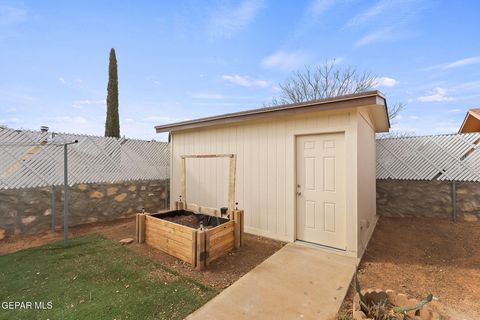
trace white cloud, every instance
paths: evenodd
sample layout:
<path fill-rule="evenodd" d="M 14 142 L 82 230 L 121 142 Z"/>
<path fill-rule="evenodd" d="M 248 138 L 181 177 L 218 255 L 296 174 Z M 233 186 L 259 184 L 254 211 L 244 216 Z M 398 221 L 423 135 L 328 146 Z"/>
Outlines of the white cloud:
<path fill-rule="evenodd" d="M 454 100 L 454 98 L 447 95 L 447 91 L 443 88 L 439 87 L 435 88 L 431 91 L 431 94 L 423 96 L 418 97 L 417 100 L 421 102 L 439 102 L 450 101 Z"/>
<path fill-rule="evenodd" d="M 224 80 L 237 85 L 245 87 L 267 87 L 270 85 L 268 81 L 259 79 L 251 79 L 247 76 L 233 75 L 223 75 L 222 78 Z"/>
<path fill-rule="evenodd" d="M 453 109 L 451 109 L 446 112 L 449 113 L 463 113 L 467 111 L 461 109 L 455 108 Z"/>
<path fill-rule="evenodd" d="M 335 0 L 312 0 L 310 4 L 307 9 L 308 13 L 313 16 L 318 16 L 324 13 L 329 9 L 335 4 Z"/>
<path fill-rule="evenodd" d="M 216 93 L 202 92 L 197 92 L 192 94 L 192 98 L 197 99 L 223 99 L 224 97 L 224 95 Z"/>
<path fill-rule="evenodd" d="M 220 38 L 230 38 L 238 33 L 252 23 L 260 10 L 263 6 L 263 1 L 259 0 L 245 0 L 235 6 L 223 6 L 214 11 L 209 21 L 208 28 L 211 38 L 215 39 Z"/>
<path fill-rule="evenodd" d="M 421 118 L 418 116 L 410 115 L 412 116 L 408 116 L 408 118 L 412 120 L 417 120 Z"/>
<path fill-rule="evenodd" d="M 464 91 L 462 92 L 469 91 L 476 92 L 480 91 L 480 81 L 469 81 L 471 82 L 466 82 L 458 84 L 453 87 L 454 90 L 459 91 Z"/>
<path fill-rule="evenodd" d="M 67 83 L 65 79 L 62 77 L 60 77 L 59 80 L 61 84 L 65 85 Z"/>
<path fill-rule="evenodd" d="M 394 5 L 397 1 L 393 1 L 383 0 L 378 2 L 374 5 L 366 10 L 356 15 L 347 22 L 347 27 L 353 27 L 364 24 L 368 23 L 374 19 Z"/>
<path fill-rule="evenodd" d="M 76 100 L 72 102 L 72 106 L 80 109 L 84 107 L 85 106 L 92 106 L 90 105 L 105 107 L 106 105 L 106 101 L 105 99 L 95 100 L 86 99 L 84 100 Z"/>
<path fill-rule="evenodd" d="M 20 123 L 21 121 L 20 119 L 13 117 L 12 118 L 2 119 L 0 119 L 0 124 L 9 125 L 15 125 Z"/>
<path fill-rule="evenodd" d="M 17 108 L 13 107 L 9 107 L 11 108 L 8 108 L 4 111 L 7 113 L 15 113 L 17 112 Z"/>
<path fill-rule="evenodd" d="M 22 22 L 26 20 L 27 18 L 27 12 L 24 8 L 12 6 L 5 3 L 0 3 L 0 24 L 3 25 L 12 24 Z"/>
<path fill-rule="evenodd" d="M 379 30 L 375 31 L 374 31 L 365 35 L 355 42 L 355 46 L 357 47 L 361 47 L 370 44 L 378 42 L 380 42 L 393 39 L 393 36 L 391 32 L 391 29 L 387 28 Z"/>
<path fill-rule="evenodd" d="M 391 87 L 396 86 L 399 82 L 399 81 L 393 78 L 387 77 L 378 77 L 374 86 L 377 87 Z"/>
<path fill-rule="evenodd" d="M 158 123 L 170 123 L 188 120 L 188 119 L 177 118 L 173 117 L 165 116 L 159 116 L 151 115 L 153 116 L 148 116 L 143 118 L 142 121 Z"/>
<path fill-rule="evenodd" d="M 270 68 L 276 68 L 289 71 L 295 69 L 297 69 L 306 64 L 307 60 L 306 55 L 299 51 L 292 52 L 278 51 L 263 59 L 261 63 L 263 67 Z"/>
<path fill-rule="evenodd" d="M 444 67 L 445 69 L 449 69 L 454 68 L 461 67 L 469 65 L 476 64 L 480 63 L 480 56 L 473 56 L 475 57 L 471 57 L 454 61 L 445 65 Z"/>
<path fill-rule="evenodd" d="M 51 131 L 56 132 L 64 132 L 81 134 L 100 135 L 104 135 L 104 119 L 96 118 L 87 118 L 80 116 L 57 116 L 57 117 L 38 119 L 38 124 L 47 125 Z"/>
<path fill-rule="evenodd" d="M 357 40 L 354 45 L 360 47 L 370 44 L 388 41 L 395 41 L 410 37 L 416 33 L 412 28 L 413 22 L 410 20 L 424 8 L 423 1 L 407 0 L 379 0 L 373 5 L 352 17 L 344 26 L 350 28 L 354 32 L 358 30 L 368 31 L 364 36 Z"/>
<path fill-rule="evenodd" d="M 83 82 L 82 79 L 78 78 L 74 80 L 79 84 L 81 84 Z"/>

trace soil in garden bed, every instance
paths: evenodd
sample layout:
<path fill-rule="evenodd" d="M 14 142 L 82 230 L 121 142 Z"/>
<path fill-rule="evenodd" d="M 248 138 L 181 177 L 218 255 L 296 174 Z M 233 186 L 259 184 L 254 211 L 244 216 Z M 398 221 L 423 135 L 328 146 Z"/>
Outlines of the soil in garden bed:
<path fill-rule="evenodd" d="M 206 228 L 212 228 L 227 222 L 229 221 L 228 219 L 206 215 L 200 214 L 194 214 L 193 212 L 182 210 L 177 210 L 165 213 L 157 214 L 153 214 L 152 216 L 160 219 L 165 220 L 182 225 L 197 229 L 202 225 Z"/>

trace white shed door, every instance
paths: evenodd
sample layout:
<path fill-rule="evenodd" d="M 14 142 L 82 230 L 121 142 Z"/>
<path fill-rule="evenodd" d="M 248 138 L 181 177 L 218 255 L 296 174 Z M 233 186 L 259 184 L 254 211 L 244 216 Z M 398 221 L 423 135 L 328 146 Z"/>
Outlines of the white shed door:
<path fill-rule="evenodd" d="M 332 134 L 325 134 L 302 136 L 298 136 L 296 142 L 297 162 L 297 239 L 344 250 L 346 249 L 346 211 L 345 172 L 345 145 L 343 133 L 334 133 Z"/>

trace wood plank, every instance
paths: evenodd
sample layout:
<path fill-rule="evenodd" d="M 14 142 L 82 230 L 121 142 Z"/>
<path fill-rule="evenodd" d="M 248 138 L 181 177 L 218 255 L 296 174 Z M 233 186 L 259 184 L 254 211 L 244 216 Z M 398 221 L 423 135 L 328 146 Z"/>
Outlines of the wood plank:
<path fill-rule="evenodd" d="M 244 239 L 244 210 L 241 210 L 240 213 L 240 247 L 244 246 L 243 245 Z"/>
<path fill-rule="evenodd" d="M 178 229 L 170 228 L 168 226 L 157 224 L 150 224 L 150 223 L 145 227 L 156 232 L 163 233 L 168 233 L 177 235 L 184 238 L 188 240 L 191 240 L 191 230 L 190 232 L 186 232 Z"/>
<path fill-rule="evenodd" d="M 229 176 L 228 195 L 228 206 L 229 210 L 234 210 L 235 206 L 235 192 L 236 172 L 236 156 L 234 155 L 230 160 Z"/>
<path fill-rule="evenodd" d="M 183 155 L 179 156 L 183 159 L 192 158 L 222 158 L 220 157 L 230 158 L 234 157 L 234 154 L 206 154 L 202 155 Z"/>
<path fill-rule="evenodd" d="M 199 206 L 199 212 L 203 214 L 218 217 L 220 217 L 221 213 L 219 212 L 221 211 L 216 208 L 213 208 L 201 206 L 200 208 Z"/>
<path fill-rule="evenodd" d="M 205 235 L 205 231 L 202 230 L 200 231 L 201 230 L 197 231 L 196 252 L 196 268 L 200 270 L 201 270 L 205 269 L 206 265 L 206 260 Z"/>
<path fill-rule="evenodd" d="M 240 214 L 238 210 L 234 210 L 232 214 L 234 219 L 235 224 L 234 227 L 234 238 L 235 248 L 240 248 L 241 238 L 240 240 L 241 235 L 240 230 Z"/>
<path fill-rule="evenodd" d="M 171 238 L 161 237 L 162 236 L 159 236 L 155 237 L 147 237 L 147 239 L 146 243 L 149 245 L 153 245 L 158 246 L 162 248 L 170 248 L 185 255 L 186 256 L 191 256 L 191 243 L 187 244 L 180 243 Z"/>
<path fill-rule="evenodd" d="M 150 246 L 159 249 L 175 256 L 180 256 L 186 259 L 185 262 L 191 263 L 192 254 L 191 249 L 191 243 L 187 245 L 180 244 L 172 239 L 161 237 L 147 237 L 146 243 Z"/>
<path fill-rule="evenodd" d="M 234 239 L 233 234 L 227 234 L 220 238 L 214 239 L 215 241 L 210 240 L 209 242 L 210 250 L 213 250 L 224 245 L 224 244 L 229 243 L 233 245 L 234 245 Z"/>
<path fill-rule="evenodd" d="M 155 248 L 168 254 L 185 262 L 190 263 L 191 257 L 183 255 L 177 251 L 169 249 L 171 248 L 166 247 L 162 247 L 154 245 L 151 245 L 151 247 Z"/>
<path fill-rule="evenodd" d="M 218 242 L 222 241 L 227 238 L 232 239 L 234 242 L 234 230 L 228 230 L 228 232 L 221 233 L 217 233 L 215 236 L 210 238 L 210 244 L 218 243 Z"/>
<path fill-rule="evenodd" d="M 176 230 L 164 227 L 163 226 L 147 225 L 146 230 L 151 236 L 162 235 L 166 237 L 178 238 L 183 240 L 179 240 L 179 242 L 186 243 L 191 243 L 192 241 L 191 235 L 179 232 Z"/>
<path fill-rule="evenodd" d="M 171 240 L 183 246 L 190 247 L 192 240 L 193 239 L 187 239 L 177 234 L 173 234 L 168 232 L 159 231 L 161 232 L 159 232 L 155 230 L 152 232 L 152 230 L 147 228 L 146 230 L 146 234 L 149 239 L 154 241 L 156 239 L 164 239 Z"/>
<path fill-rule="evenodd" d="M 191 203 L 186 203 L 185 206 L 185 210 L 191 211 L 194 212 L 199 212 L 199 206 L 197 204 Z"/>
<path fill-rule="evenodd" d="M 228 228 L 224 229 L 220 232 L 218 232 L 212 235 L 211 233 L 210 236 L 211 241 L 216 240 L 216 239 L 225 237 L 227 235 L 231 235 L 232 239 L 234 238 L 234 228 Z"/>
<path fill-rule="evenodd" d="M 145 238 L 146 220 L 146 216 L 145 214 L 141 214 L 139 217 L 139 243 L 143 243 L 145 242 Z"/>
<path fill-rule="evenodd" d="M 185 203 L 185 210 L 191 211 L 195 213 L 199 213 L 207 215 L 216 216 L 220 216 L 220 211 L 218 208 L 214 208 L 201 206 L 197 204 L 193 203 Z"/>
<path fill-rule="evenodd" d="M 182 157 L 181 162 L 180 173 L 181 173 L 180 177 L 181 195 L 181 201 L 186 202 L 186 159 Z"/>
<path fill-rule="evenodd" d="M 165 220 L 158 218 L 147 216 L 146 217 L 149 224 L 166 226 L 169 228 L 171 228 L 187 234 L 191 234 L 191 230 L 196 230 L 194 229 L 189 227 Z"/>
<path fill-rule="evenodd" d="M 139 240 L 139 214 L 137 213 L 135 217 L 135 241 L 136 243 L 140 243 Z"/>
<path fill-rule="evenodd" d="M 185 203 L 180 201 L 175 201 L 175 210 L 184 210 L 185 208 Z M 166 213 L 171 212 L 170 210 L 166 210 L 165 214 Z"/>
<path fill-rule="evenodd" d="M 183 229 L 172 228 L 168 225 L 161 224 L 147 223 L 148 228 L 157 230 L 157 231 L 161 232 L 165 231 L 174 233 L 184 237 L 187 239 L 191 240 L 191 231 L 195 229 L 181 230 Z"/>
<path fill-rule="evenodd" d="M 167 214 L 173 211 L 170 209 L 164 209 L 166 210 L 162 210 L 152 213 L 145 213 L 146 216 L 149 216 L 156 215 L 154 216 Z"/>
<path fill-rule="evenodd" d="M 196 263 L 196 250 L 197 246 L 196 242 L 197 240 L 197 230 L 193 230 L 192 233 L 192 237 L 191 248 L 192 252 L 191 259 L 191 263 L 192 267 L 195 267 Z"/>
<path fill-rule="evenodd" d="M 234 223 L 233 221 L 229 221 L 225 223 L 213 228 L 207 230 L 207 231 L 211 237 L 212 236 L 217 233 L 222 231 L 227 228 L 233 229 L 234 225 Z"/>
<path fill-rule="evenodd" d="M 210 239 L 209 237 L 210 237 L 208 232 L 205 232 L 205 263 L 205 267 L 208 267 L 210 260 L 208 258 L 210 254 L 210 252 L 208 244 Z"/>
<path fill-rule="evenodd" d="M 210 239 L 209 244 L 211 250 L 213 250 L 218 247 L 221 246 L 226 243 L 233 243 L 234 245 L 234 238 L 233 233 L 228 233 L 230 234 L 225 234 L 224 236 L 216 238 L 217 239 Z"/>
<path fill-rule="evenodd" d="M 209 262 L 213 261 L 225 255 L 230 251 L 233 249 L 233 243 L 231 242 L 232 243 L 227 243 L 220 247 L 218 247 L 210 251 L 209 258 Z"/>

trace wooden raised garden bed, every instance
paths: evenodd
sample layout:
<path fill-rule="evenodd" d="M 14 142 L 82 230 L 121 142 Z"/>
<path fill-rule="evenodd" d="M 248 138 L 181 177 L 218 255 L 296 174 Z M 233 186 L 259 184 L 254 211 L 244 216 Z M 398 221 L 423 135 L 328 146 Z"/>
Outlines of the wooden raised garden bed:
<path fill-rule="evenodd" d="M 139 244 L 145 242 L 147 245 L 165 252 L 181 260 L 186 262 L 199 269 L 203 269 L 213 261 L 221 257 L 235 248 L 237 249 L 242 246 L 243 230 L 243 210 L 233 210 L 228 214 L 229 219 L 216 216 L 193 212 L 182 209 L 183 203 L 177 203 L 178 210 L 168 211 L 154 214 L 146 213 L 138 213 L 136 219 L 136 240 Z"/>
<path fill-rule="evenodd" d="M 204 269 L 213 261 L 221 257 L 233 249 L 242 247 L 244 224 L 243 211 L 234 207 L 235 188 L 236 154 L 216 154 L 214 155 L 187 155 L 181 156 L 181 188 L 180 201 L 175 202 L 175 210 L 152 214 L 148 213 L 138 213 L 136 220 L 136 240 L 139 244 L 144 242 L 150 246 L 163 251 L 186 262 L 199 269 Z M 219 209 L 199 206 L 199 205 L 187 202 L 186 181 L 186 159 L 191 158 L 221 158 L 229 158 L 230 165 L 229 172 L 228 197 L 228 207 Z"/>

